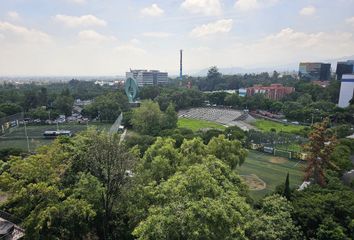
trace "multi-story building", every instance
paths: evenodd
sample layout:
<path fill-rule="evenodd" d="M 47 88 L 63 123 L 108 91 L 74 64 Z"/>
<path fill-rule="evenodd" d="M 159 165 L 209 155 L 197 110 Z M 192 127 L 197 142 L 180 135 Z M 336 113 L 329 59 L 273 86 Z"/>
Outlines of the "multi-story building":
<path fill-rule="evenodd" d="M 354 73 L 354 60 L 348 60 L 344 62 L 339 62 L 338 61 L 336 70 L 337 80 L 341 80 L 343 74 L 350 74 Z"/>
<path fill-rule="evenodd" d="M 135 79 L 137 82 L 138 86 L 154 85 L 167 84 L 168 82 L 168 73 L 166 72 L 161 72 L 157 70 L 149 70 L 151 71 L 145 70 L 130 70 L 130 72 L 126 72 L 126 79 L 131 78 Z"/>
<path fill-rule="evenodd" d="M 272 84 L 269 86 L 254 85 L 253 87 L 247 88 L 247 96 L 253 96 L 253 95 L 258 93 L 263 94 L 268 98 L 274 100 L 278 100 L 282 98 L 286 95 L 291 93 L 295 91 L 296 90 L 292 87 L 286 87 L 281 84 Z"/>
<path fill-rule="evenodd" d="M 307 62 L 305 63 L 300 63 L 299 66 L 299 75 L 300 79 L 314 81 L 312 80 L 328 81 L 330 80 L 331 72 L 331 64 L 329 63 L 313 63 Z"/>
<path fill-rule="evenodd" d="M 352 98 L 353 100 L 354 94 L 354 74 L 345 74 L 342 76 L 341 83 L 340 94 L 339 99 L 338 106 L 343 108 L 348 107 L 350 103 L 349 103 Z"/>

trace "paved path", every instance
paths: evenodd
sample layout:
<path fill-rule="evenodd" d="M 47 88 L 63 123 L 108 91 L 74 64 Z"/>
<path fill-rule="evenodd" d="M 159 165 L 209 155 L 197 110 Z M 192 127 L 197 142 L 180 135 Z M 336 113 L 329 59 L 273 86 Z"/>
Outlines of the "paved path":
<path fill-rule="evenodd" d="M 121 134 L 120 138 L 120 142 L 119 143 L 123 142 L 125 138 L 127 131 L 127 130 L 126 128 L 122 134 Z"/>

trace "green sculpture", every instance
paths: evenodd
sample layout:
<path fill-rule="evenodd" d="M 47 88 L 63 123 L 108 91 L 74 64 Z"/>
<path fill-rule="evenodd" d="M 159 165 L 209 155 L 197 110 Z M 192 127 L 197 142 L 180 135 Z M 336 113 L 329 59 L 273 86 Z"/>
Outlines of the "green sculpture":
<path fill-rule="evenodd" d="M 128 97 L 130 103 L 134 103 L 138 95 L 138 86 L 135 79 L 134 79 L 130 77 L 125 81 L 125 90 L 126 94 Z"/>

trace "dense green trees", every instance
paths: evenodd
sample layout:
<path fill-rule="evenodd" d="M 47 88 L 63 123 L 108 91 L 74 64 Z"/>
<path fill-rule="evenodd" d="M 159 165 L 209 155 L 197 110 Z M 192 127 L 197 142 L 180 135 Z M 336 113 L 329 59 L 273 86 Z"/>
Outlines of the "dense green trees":
<path fill-rule="evenodd" d="M 11 115 L 21 112 L 22 110 L 21 106 L 18 105 L 14 103 L 3 103 L 1 104 L 0 105 L 0 112 L 5 114 L 6 115 Z"/>
<path fill-rule="evenodd" d="M 330 240 L 345 239 L 353 239 L 354 235 L 353 227 L 354 221 L 354 194 L 352 190 L 343 186 L 339 179 L 332 176 L 328 176 L 327 181 L 328 183 L 326 187 L 322 188 L 315 185 L 309 187 L 302 191 L 295 191 L 293 195 L 292 204 L 294 208 L 293 217 L 296 223 L 300 226 L 302 231 L 307 239 L 326 239 Z"/>
<path fill-rule="evenodd" d="M 170 103 L 165 112 L 164 119 L 163 118 L 164 126 L 163 128 L 168 129 L 172 129 L 177 127 L 178 118 L 177 113 L 176 113 L 174 104 Z"/>
<path fill-rule="evenodd" d="M 237 139 L 243 139 L 241 130 L 234 128 L 210 139 L 207 143 L 186 130 L 171 129 L 162 131 L 171 136 L 175 134 L 190 137 L 178 145 L 174 139 L 146 136 L 134 142 L 120 143 L 119 136 L 96 131 L 91 129 L 72 138 L 59 138 L 51 145 L 39 148 L 35 155 L 10 158 L 0 164 L 0 189 L 8 193 L 9 199 L 0 205 L 2 209 L 22 220 L 21 224 L 26 230 L 26 239 L 221 239 L 350 239 L 354 233 L 352 229 L 354 216 L 354 196 L 352 190 L 342 185 L 335 172 L 326 172 L 326 186 L 321 188 L 317 185 L 311 185 L 303 191 L 295 191 L 291 189 L 281 191 L 290 201 L 278 195 L 269 195 L 253 206 L 248 193 L 248 189 L 234 168 L 238 167 L 245 159 L 246 153 Z M 351 144 L 344 140 L 343 145 L 350 149 Z M 146 150 L 138 152 L 135 143 Z"/>
<path fill-rule="evenodd" d="M 108 94 L 99 96 L 89 105 L 85 106 L 82 113 L 86 116 L 92 118 L 97 118 L 102 121 L 114 122 L 120 114 L 120 113 L 128 110 L 129 108 L 128 97 L 127 99 L 126 95 L 119 91 L 115 92 L 109 93 Z"/>
<path fill-rule="evenodd" d="M 12 214 L 18 219 L 23 219 L 22 225 L 26 230 L 26 239 L 86 239 L 90 236 L 97 236 L 103 239 L 118 239 L 121 233 L 118 229 L 123 226 L 120 220 L 124 218 L 121 216 L 122 190 L 129 180 L 129 170 L 133 168 L 134 157 L 125 146 L 120 144 L 118 136 L 111 136 L 104 133 L 98 133 L 92 129 L 73 139 L 59 138 L 51 145 L 38 149 L 37 154 L 29 156 L 23 159 L 19 157 L 12 157 L 7 163 L 7 167 L 0 173 L 0 186 L 3 191 L 7 191 L 10 197 L 0 208 Z"/>
<path fill-rule="evenodd" d="M 46 120 L 49 119 L 49 115 L 50 115 L 49 111 L 48 111 L 42 107 L 36 107 L 38 108 L 30 109 L 26 115 L 34 119 Z M 55 113 L 53 114 L 51 114 L 51 118 L 53 118 L 55 117 Z"/>
<path fill-rule="evenodd" d="M 168 106 L 171 101 L 175 106 L 177 110 L 182 109 L 184 109 L 190 107 L 198 107 L 202 105 L 204 101 L 204 96 L 202 92 L 198 90 L 194 89 L 180 88 L 162 88 L 160 94 L 154 99 L 159 103 L 161 110 L 163 110 L 164 111 Z"/>
<path fill-rule="evenodd" d="M 176 148 L 173 140 L 159 138 L 147 151 L 137 166 L 133 190 L 129 192 L 130 198 L 129 212 L 132 216 L 133 235 L 140 239 L 273 239 L 301 239 L 301 234 L 292 219 L 291 214 L 293 209 L 287 199 L 277 196 L 271 196 L 263 200 L 260 209 L 253 209 L 247 200 L 248 196 L 246 187 L 236 173 L 229 167 L 234 165 L 226 160 L 231 159 L 233 154 L 242 155 L 242 149 L 236 149 L 229 151 L 221 147 L 231 142 L 223 137 L 213 138 L 207 146 L 199 139 L 185 140 L 181 146 Z M 214 150 L 217 144 L 219 150 Z M 223 154 L 219 155 L 223 149 Z"/>
<path fill-rule="evenodd" d="M 178 120 L 176 111 L 174 110 L 174 106 L 171 102 L 164 113 L 161 111 L 158 103 L 156 103 L 150 100 L 142 102 L 140 107 L 133 110 L 131 121 L 133 128 L 142 134 L 155 136 L 159 134 L 161 130 L 175 128 L 177 125 L 177 120 Z"/>
<path fill-rule="evenodd" d="M 62 91 L 61 94 L 57 96 L 53 103 L 54 108 L 58 110 L 58 112 L 59 112 L 66 115 L 66 116 L 70 116 L 72 112 L 73 102 L 74 104 L 74 99 L 70 94 L 69 90 L 67 89 L 66 89 Z"/>
<path fill-rule="evenodd" d="M 85 81 L 71 80 L 70 82 L 52 83 L 38 85 L 30 83 L 26 83 L 19 85 L 14 85 L 10 83 L 5 83 L 0 85 L 0 102 L 4 104 L 16 104 L 8 112 L 6 108 L 4 113 L 0 108 L 0 116 L 4 114 L 9 115 L 23 111 L 29 111 L 41 107 L 45 107 L 53 112 L 57 112 L 59 114 L 71 115 L 71 109 L 73 100 L 78 98 L 82 100 L 92 99 L 101 95 L 103 95 L 109 92 L 118 91 L 110 87 L 102 87 L 91 81 Z"/>
<path fill-rule="evenodd" d="M 261 208 L 256 212 L 256 216 L 254 221 L 250 225 L 247 232 L 250 239 L 259 240 L 295 239 L 303 239 L 302 235 L 299 229 L 295 224 L 291 216 L 292 211 L 293 213 L 293 208 L 289 202 L 284 198 L 278 195 L 273 195 L 264 198 L 261 203 Z"/>
<path fill-rule="evenodd" d="M 140 133 L 143 134 L 157 135 L 162 129 L 164 119 L 163 118 L 163 114 L 158 104 L 150 100 L 148 101 L 142 102 L 140 107 L 133 110 L 131 121 L 132 124 L 134 129 Z"/>

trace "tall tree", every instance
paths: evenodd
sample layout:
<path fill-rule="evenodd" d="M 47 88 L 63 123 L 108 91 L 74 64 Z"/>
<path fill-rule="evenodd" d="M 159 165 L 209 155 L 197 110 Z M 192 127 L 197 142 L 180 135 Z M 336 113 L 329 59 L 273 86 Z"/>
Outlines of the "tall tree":
<path fill-rule="evenodd" d="M 283 195 L 286 199 L 290 200 L 291 194 L 290 186 L 289 177 L 289 173 L 288 171 L 286 178 L 284 191 Z"/>
<path fill-rule="evenodd" d="M 84 170 L 86 169 L 102 183 L 103 187 L 103 192 L 101 200 L 101 209 L 103 209 L 102 229 L 103 231 L 104 239 L 109 239 L 108 236 L 113 236 L 115 226 L 113 222 L 114 214 L 118 214 L 116 210 L 121 203 L 122 199 L 122 190 L 123 188 L 129 180 L 129 172 L 132 171 L 134 162 L 134 157 L 123 144 L 120 144 L 120 139 L 118 135 L 110 135 L 104 132 L 98 133 L 95 131 L 87 131 L 85 138 L 87 142 L 81 152 L 77 161 L 77 170 Z"/>
<path fill-rule="evenodd" d="M 165 116 L 164 119 L 165 123 L 163 124 L 164 126 L 164 128 L 171 129 L 175 128 L 177 127 L 177 123 L 178 119 L 177 112 L 175 111 L 175 107 L 173 103 L 170 103 L 165 112 Z"/>
<path fill-rule="evenodd" d="M 207 78 L 206 79 L 207 85 L 205 90 L 212 91 L 214 90 L 215 86 L 218 82 L 220 82 L 222 76 L 220 72 L 219 72 L 217 67 L 215 65 L 208 70 Z"/>
<path fill-rule="evenodd" d="M 309 135 L 309 143 L 305 145 L 304 149 L 307 154 L 307 166 L 305 170 L 305 180 L 313 180 L 318 185 L 325 186 L 324 171 L 329 165 L 333 165 L 330 161 L 330 156 L 333 151 L 336 144 L 336 137 L 326 130 L 329 123 L 329 119 L 325 119 L 323 122 L 314 124 L 313 131 Z"/>
<path fill-rule="evenodd" d="M 134 129 L 143 134 L 152 135 L 156 135 L 162 130 L 163 114 L 159 107 L 159 104 L 154 102 L 150 100 L 142 102 L 140 107 L 133 110 L 133 112 L 131 122 L 132 124 Z"/>
<path fill-rule="evenodd" d="M 245 160 L 245 159 L 247 155 L 247 150 L 243 149 L 240 141 L 236 140 L 230 140 L 226 139 L 224 135 L 220 135 L 217 137 L 215 137 L 211 139 L 208 145 L 208 152 L 216 157 L 221 160 L 228 164 L 231 169 L 236 169 L 237 165 L 241 166 Z"/>

